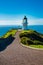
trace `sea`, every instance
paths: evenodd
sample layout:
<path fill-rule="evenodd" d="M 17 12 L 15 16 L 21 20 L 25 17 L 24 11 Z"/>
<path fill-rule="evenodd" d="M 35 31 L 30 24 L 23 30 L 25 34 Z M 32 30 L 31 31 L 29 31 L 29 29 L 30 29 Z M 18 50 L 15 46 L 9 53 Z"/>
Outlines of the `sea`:
<path fill-rule="evenodd" d="M 22 26 L 14 25 L 15 26 L 10 25 L 12 26 L 0 26 L 0 36 L 2 36 L 7 32 L 12 29 L 19 29 L 20 28 L 21 30 Z M 28 29 L 34 30 L 42 34 L 43 34 L 43 25 L 28 25 Z"/>

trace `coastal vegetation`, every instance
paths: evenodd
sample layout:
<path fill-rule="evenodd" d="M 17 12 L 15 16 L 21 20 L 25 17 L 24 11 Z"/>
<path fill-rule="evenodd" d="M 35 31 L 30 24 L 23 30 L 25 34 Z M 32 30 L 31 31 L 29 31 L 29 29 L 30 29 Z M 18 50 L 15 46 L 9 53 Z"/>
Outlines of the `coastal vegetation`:
<path fill-rule="evenodd" d="M 26 45 L 37 48 L 43 48 L 43 34 L 37 32 L 33 30 L 24 30 L 20 33 L 19 37 L 20 35 L 21 43 L 25 45 Z"/>
<path fill-rule="evenodd" d="M 0 38 L 6 38 L 10 36 L 10 35 L 14 36 L 16 34 L 17 30 L 13 29 L 10 30 Z"/>
<path fill-rule="evenodd" d="M 16 37 L 14 37 L 17 31 L 17 30 L 12 29 L 10 30 L 6 33 L 6 34 L 1 37 L 0 38 L 0 51 L 4 51 L 2 50 L 6 49 L 6 47 L 12 43 L 15 38 Z"/>

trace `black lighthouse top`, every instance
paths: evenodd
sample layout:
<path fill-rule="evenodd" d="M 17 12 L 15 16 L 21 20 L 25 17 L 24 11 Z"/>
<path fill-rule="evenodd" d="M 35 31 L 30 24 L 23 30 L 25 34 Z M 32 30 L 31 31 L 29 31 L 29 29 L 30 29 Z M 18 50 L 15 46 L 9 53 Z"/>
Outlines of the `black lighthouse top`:
<path fill-rule="evenodd" d="M 25 15 L 24 18 L 25 19 L 27 19 Z"/>

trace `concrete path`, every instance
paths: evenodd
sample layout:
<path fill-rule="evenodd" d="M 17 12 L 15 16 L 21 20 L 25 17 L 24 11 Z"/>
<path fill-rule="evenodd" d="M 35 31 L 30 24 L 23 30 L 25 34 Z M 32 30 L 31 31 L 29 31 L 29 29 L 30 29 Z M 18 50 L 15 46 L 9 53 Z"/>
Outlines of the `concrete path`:
<path fill-rule="evenodd" d="M 26 48 L 22 46 L 21 46 L 20 42 L 19 35 L 20 32 L 17 32 L 15 36 L 17 38 L 12 42 L 13 43 L 9 45 L 4 51 L 0 52 L 0 65 L 43 65 L 43 50 L 36 50 L 28 48 Z"/>

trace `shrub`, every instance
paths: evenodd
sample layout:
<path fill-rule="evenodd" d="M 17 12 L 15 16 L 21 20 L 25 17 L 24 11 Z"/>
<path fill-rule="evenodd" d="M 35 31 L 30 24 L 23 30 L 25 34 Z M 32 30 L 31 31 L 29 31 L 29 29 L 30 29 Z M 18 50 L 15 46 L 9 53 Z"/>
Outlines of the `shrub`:
<path fill-rule="evenodd" d="M 32 40 L 30 40 L 30 39 L 26 37 L 22 37 L 21 39 L 21 43 L 26 44 L 24 45 L 28 45 L 33 44 Z"/>
<path fill-rule="evenodd" d="M 43 45 L 43 37 L 39 36 L 42 35 L 37 32 L 32 30 L 28 30 L 30 31 L 24 31 L 21 33 L 20 33 L 19 37 L 20 35 L 21 41 L 23 44 L 27 44 L 30 45 L 28 44 L 39 45 Z"/>
<path fill-rule="evenodd" d="M 33 42 L 34 45 L 43 45 L 43 42 L 42 42 L 35 40 Z"/>
<path fill-rule="evenodd" d="M 21 39 L 21 43 L 26 44 L 27 42 L 27 38 L 26 37 L 22 37 Z"/>
<path fill-rule="evenodd" d="M 28 32 L 23 32 L 25 33 L 20 33 L 19 37 L 20 35 L 20 38 L 24 37 L 28 37 Z"/>
<path fill-rule="evenodd" d="M 43 42 L 43 38 L 41 37 L 39 37 L 41 36 L 33 32 L 32 33 L 28 32 L 25 32 L 20 34 L 20 38 L 25 37 L 30 38 L 32 41 L 37 40 L 41 42 Z"/>

